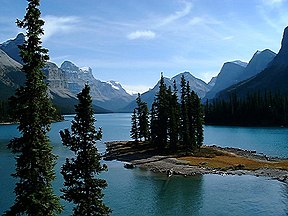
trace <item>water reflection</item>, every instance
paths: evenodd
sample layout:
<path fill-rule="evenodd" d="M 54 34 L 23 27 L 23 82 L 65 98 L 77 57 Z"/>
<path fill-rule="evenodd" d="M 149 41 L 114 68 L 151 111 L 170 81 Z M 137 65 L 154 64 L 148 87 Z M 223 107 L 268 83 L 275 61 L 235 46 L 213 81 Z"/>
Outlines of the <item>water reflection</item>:
<path fill-rule="evenodd" d="M 203 199 L 202 195 L 203 193 L 203 177 L 201 176 L 188 177 L 176 176 L 171 176 L 173 177 L 162 179 L 162 186 L 160 187 L 156 197 L 155 198 L 156 202 L 155 206 L 156 208 L 155 215 L 199 215 L 199 211 L 202 207 Z"/>

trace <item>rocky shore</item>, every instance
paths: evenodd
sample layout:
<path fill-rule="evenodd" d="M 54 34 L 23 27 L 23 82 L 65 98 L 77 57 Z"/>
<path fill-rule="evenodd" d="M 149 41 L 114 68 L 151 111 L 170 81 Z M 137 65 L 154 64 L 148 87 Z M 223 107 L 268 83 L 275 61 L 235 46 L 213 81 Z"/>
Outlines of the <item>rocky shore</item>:
<path fill-rule="evenodd" d="M 210 174 L 216 174 L 224 176 L 227 175 L 250 175 L 267 177 L 288 183 L 288 167 L 277 168 L 277 165 L 275 169 L 272 165 L 276 163 L 282 162 L 286 165 L 287 160 L 285 159 L 269 157 L 263 154 L 257 154 L 257 151 L 244 150 L 236 148 L 224 148 L 216 146 L 208 146 L 204 147 L 214 151 L 218 151 L 224 154 L 231 154 L 231 157 L 238 157 L 241 159 L 248 159 L 264 165 L 260 166 L 255 169 L 247 169 L 244 164 L 239 164 L 224 169 L 220 168 L 210 167 L 208 161 L 207 163 L 204 157 L 197 158 L 200 162 L 196 165 L 192 165 L 189 159 L 194 159 L 196 156 L 183 157 L 183 155 L 157 155 L 150 149 L 145 149 L 145 145 L 142 146 L 138 144 L 137 148 L 133 148 L 133 143 L 124 141 L 118 142 L 112 142 L 106 143 L 107 147 L 107 151 L 105 159 L 110 160 L 116 159 L 117 160 L 127 162 L 130 168 L 133 167 L 137 167 L 159 173 L 165 173 L 168 175 L 179 175 L 188 176 Z"/>
<path fill-rule="evenodd" d="M 286 170 L 267 168 L 261 168 L 256 170 L 234 169 L 223 170 L 206 167 L 200 166 L 194 166 L 189 164 L 189 162 L 172 157 L 162 156 L 153 156 L 150 158 L 130 161 L 130 163 L 138 167 L 146 169 L 154 172 L 163 173 L 167 173 L 171 172 L 176 175 L 191 176 L 195 175 L 214 174 L 218 174 L 223 176 L 228 175 L 253 175 L 258 177 L 260 176 L 267 177 L 288 183 L 288 171 Z"/>

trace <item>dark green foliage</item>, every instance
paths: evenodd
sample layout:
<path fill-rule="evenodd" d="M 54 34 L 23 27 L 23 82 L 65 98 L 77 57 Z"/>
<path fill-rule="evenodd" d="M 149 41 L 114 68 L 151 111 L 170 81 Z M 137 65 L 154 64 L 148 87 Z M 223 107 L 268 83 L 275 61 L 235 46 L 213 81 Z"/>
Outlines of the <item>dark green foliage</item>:
<path fill-rule="evenodd" d="M 180 111 L 177 94 L 177 90 L 175 80 L 174 82 L 174 92 L 172 92 L 171 88 L 168 88 L 167 94 L 168 100 L 168 129 L 167 127 L 168 133 L 169 143 L 169 147 L 172 151 L 176 151 L 179 140 L 180 124 Z"/>
<path fill-rule="evenodd" d="M 139 135 L 140 141 L 143 137 L 145 141 L 148 140 L 149 136 L 149 112 L 148 108 L 147 103 L 141 100 L 141 97 L 139 93 L 137 99 L 136 97 L 137 109 L 136 107 L 137 112 L 137 116 L 139 131 Z"/>
<path fill-rule="evenodd" d="M 277 94 L 273 94 L 269 92 L 259 93 L 249 94 L 244 98 L 239 98 L 234 94 L 230 96 L 229 100 L 215 100 L 210 103 L 207 101 L 205 105 L 205 123 L 208 124 L 231 125 L 256 126 L 288 126 L 288 97 L 284 95 Z"/>
<path fill-rule="evenodd" d="M 189 92 L 187 90 L 186 79 L 185 81 L 184 76 L 182 76 L 181 79 L 181 92 L 180 117 L 180 139 L 185 149 L 188 150 L 189 148 L 190 137 L 189 136 L 189 125 L 188 106 L 188 94 Z"/>
<path fill-rule="evenodd" d="M 189 82 L 185 82 L 184 75 L 181 79 L 181 113 L 180 115 L 181 119 L 180 128 L 181 128 L 180 132 L 180 136 L 182 145 L 187 153 L 190 151 L 194 151 L 202 146 L 203 142 L 203 114 L 201 102 L 199 98 L 195 92 L 190 90 Z"/>
<path fill-rule="evenodd" d="M 70 159 L 67 158 L 65 163 L 62 168 L 61 173 L 64 178 L 64 189 L 62 189 L 64 199 L 75 204 L 73 215 L 90 216 L 99 215 L 108 215 L 111 211 L 103 202 L 103 195 L 102 191 L 107 185 L 105 180 L 96 178 L 95 175 L 99 174 L 107 169 L 106 165 L 100 165 L 100 159 L 101 159 L 96 146 L 96 141 L 101 139 L 102 135 L 101 128 L 97 132 L 94 125 L 95 120 L 93 116 L 92 101 L 90 94 L 90 87 L 86 84 L 84 88 L 77 96 L 79 100 L 79 104 L 75 106 L 76 115 L 73 121 L 72 120 L 71 132 L 67 129 L 60 131 L 63 144 L 71 149 L 75 153 L 75 157 Z"/>
<path fill-rule="evenodd" d="M 167 92 L 167 88 L 164 82 L 164 78 L 162 73 L 161 76 L 159 88 L 159 92 L 156 95 L 154 101 L 152 105 L 152 110 L 151 129 L 151 133 L 153 133 L 151 141 L 152 143 L 156 144 L 159 151 L 163 151 L 166 147 L 167 146 L 168 134 L 168 115 Z"/>
<path fill-rule="evenodd" d="M 52 153 L 52 149 L 47 134 L 50 129 L 51 120 L 55 112 L 47 93 L 47 86 L 44 81 L 44 75 L 41 70 L 48 58 L 48 50 L 41 47 L 40 36 L 44 33 L 42 28 L 44 21 L 40 19 L 39 0 L 28 0 L 28 5 L 24 19 L 21 21 L 17 21 L 18 26 L 27 29 L 27 40 L 20 48 L 20 54 L 24 63 L 23 70 L 26 76 L 26 81 L 23 87 L 17 89 L 15 97 L 10 100 L 13 108 L 12 117 L 19 122 L 18 130 L 20 131 L 21 136 L 12 140 L 8 146 L 16 156 L 16 172 L 12 175 L 20 180 L 16 184 L 14 192 L 16 196 L 15 202 L 11 208 L 4 214 L 7 215 L 50 215 L 56 215 L 61 212 L 61 208 L 58 197 L 53 193 L 52 182 L 55 178 L 54 167 L 56 158 Z"/>
<path fill-rule="evenodd" d="M 9 109 L 8 102 L 3 100 L 0 100 L 0 122 L 6 122 L 10 120 L 8 111 Z"/>
<path fill-rule="evenodd" d="M 130 134 L 131 138 L 135 140 L 135 142 L 138 142 L 139 136 L 139 131 L 137 117 L 136 109 L 134 109 L 131 119 L 131 127 Z"/>
<path fill-rule="evenodd" d="M 153 145 L 155 145 L 159 152 L 174 152 L 179 150 L 187 153 L 199 149 L 203 142 L 203 115 L 202 106 L 199 98 L 194 91 L 190 91 L 190 87 L 183 77 L 181 83 L 181 99 L 180 104 L 178 101 L 176 83 L 174 83 L 174 90 L 172 91 L 171 87 L 167 89 L 165 84 L 163 75 L 161 74 L 159 89 L 159 91 L 156 95 L 153 103 L 150 116 L 151 116 L 150 125 L 150 140 Z M 133 117 L 136 114 L 132 114 L 132 128 L 135 128 Z"/>

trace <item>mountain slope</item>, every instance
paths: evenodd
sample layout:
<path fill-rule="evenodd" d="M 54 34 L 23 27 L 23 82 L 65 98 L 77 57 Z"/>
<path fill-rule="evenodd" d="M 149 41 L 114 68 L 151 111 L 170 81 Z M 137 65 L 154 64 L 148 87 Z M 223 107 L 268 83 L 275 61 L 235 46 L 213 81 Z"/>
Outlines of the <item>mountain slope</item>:
<path fill-rule="evenodd" d="M 16 89 L 17 88 L 25 82 L 25 76 L 21 72 L 22 65 L 17 62 L 11 58 L 2 50 L 0 50 L 0 100 L 6 100 L 13 95 Z"/>
<path fill-rule="evenodd" d="M 233 86 L 218 94 L 216 98 L 222 98 L 224 99 L 229 98 L 229 95 L 236 94 L 240 97 L 244 97 L 249 93 L 258 92 L 262 93 L 267 92 L 278 93 L 288 95 L 288 84 L 287 86 L 288 80 L 288 27 L 286 27 L 284 31 L 282 42 L 281 44 L 281 48 L 279 52 L 276 56 L 271 62 L 266 69 L 265 69 L 260 73 L 253 77 L 238 84 Z"/>
<path fill-rule="evenodd" d="M 23 44 L 25 40 L 25 37 L 23 33 L 19 33 L 15 39 L 12 39 L 7 41 L 2 44 L 0 44 L 0 49 L 2 49 L 6 54 L 19 63 L 23 64 L 23 62 L 19 54 L 19 50 L 18 46 Z"/>
<path fill-rule="evenodd" d="M 132 96 L 126 92 L 121 85 L 121 84 L 114 81 L 105 82 L 95 79 L 92 73 L 92 69 L 88 67 L 80 68 L 71 62 L 70 61 L 66 61 L 62 63 L 60 69 L 63 71 L 65 79 L 67 83 L 67 88 L 72 92 L 76 94 L 79 93 L 86 83 L 88 82 L 90 86 L 90 91 L 94 104 L 113 111 L 117 111 L 121 108 L 125 106 L 135 99 L 135 96 Z"/>
<path fill-rule="evenodd" d="M 176 82 L 176 86 L 178 90 L 178 98 L 180 98 L 180 92 L 181 86 L 180 88 L 181 79 L 182 75 L 189 82 L 191 90 L 195 91 L 195 92 L 200 98 L 205 96 L 206 93 L 210 90 L 211 86 L 210 86 L 202 80 L 195 77 L 188 72 L 184 72 L 177 75 L 170 79 L 165 77 L 164 78 L 164 82 L 168 89 L 169 85 L 173 90 L 173 85 L 174 79 Z M 158 81 L 158 82 L 153 88 L 146 92 L 141 95 L 141 99 L 147 103 L 150 110 L 156 94 L 159 90 L 160 81 Z M 134 99 L 127 107 L 123 108 L 122 112 L 127 111 L 132 112 L 135 107 L 136 107 L 136 103 Z"/>
<path fill-rule="evenodd" d="M 249 62 L 243 74 L 239 79 L 239 81 L 242 81 L 252 77 L 263 71 L 275 57 L 276 55 L 277 54 L 268 49 L 266 49 L 262 51 L 257 51 L 253 56 Z"/>
<path fill-rule="evenodd" d="M 54 104 L 61 113 L 65 114 L 74 113 L 74 107 L 78 102 L 76 95 L 72 93 L 65 87 L 65 83 L 63 79 L 63 73 L 54 63 L 48 62 L 43 70 L 47 78 L 47 82 L 49 83 L 49 94 Z M 25 75 L 21 71 L 22 65 L 14 60 L 10 57 L 2 50 L 0 48 L 0 100 L 7 101 L 9 97 L 14 95 L 16 89 L 24 84 L 25 80 Z M 106 113 L 110 111 L 94 105 L 94 110 L 99 113 Z"/>
<path fill-rule="evenodd" d="M 210 91 L 206 94 L 205 99 L 212 99 L 217 93 L 230 86 L 240 81 L 239 79 L 245 71 L 245 69 L 247 65 L 247 63 L 242 62 L 238 61 L 234 61 L 232 62 L 226 62 L 222 67 L 219 74 L 218 73 L 217 79 L 214 85 Z"/>

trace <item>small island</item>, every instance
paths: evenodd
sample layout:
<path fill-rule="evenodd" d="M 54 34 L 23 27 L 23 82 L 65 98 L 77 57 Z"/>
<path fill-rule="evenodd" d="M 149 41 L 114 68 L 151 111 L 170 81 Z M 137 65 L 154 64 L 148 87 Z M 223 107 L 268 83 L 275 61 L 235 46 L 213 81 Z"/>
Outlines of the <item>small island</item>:
<path fill-rule="evenodd" d="M 136 99 L 136 107 L 133 112 L 131 118 L 131 124 L 130 137 L 134 140 L 130 141 L 115 141 L 106 143 L 106 152 L 104 156 L 104 160 L 115 160 L 127 162 L 123 165 L 127 168 L 137 167 L 160 173 L 166 173 L 169 178 L 172 175 L 179 175 L 188 176 L 208 174 L 233 175 L 246 175 L 263 176 L 285 182 L 288 182 L 288 159 L 270 157 L 253 151 L 227 147 L 223 148 L 215 145 L 211 146 L 203 145 L 204 137 L 203 125 L 205 116 L 200 98 L 190 89 L 188 80 L 187 82 L 184 76 L 181 77 L 180 94 L 178 98 L 178 90 L 174 82 L 174 91 L 165 85 L 164 79 L 162 73 L 159 85 L 159 91 L 156 95 L 153 102 L 151 111 L 149 114 L 147 103 L 142 100 L 139 93 Z"/>
<path fill-rule="evenodd" d="M 227 147 L 223 148 L 218 146 L 202 146 L 197 152 L 186 155 L 186 153 L 180 152 L 173 154 L 160 154 L 152 145 L 147 142 L 121 141 L 106 142 L 107 149 L 104 158 L 106 160 L 115 160 L 127 162 L 132 166 L 129 167 L 137 167 L 159 173 L 165 173 L 169 176 L 172 174 L 177 175 L 190 176 L 208 174 L 231 175 L 250 175 L 267 177 L 288 183 L 288 160 L 274 157 L 269 157 L 263 154 L 258 154 L 256 151 L 244 150 L 236 148 Z"/>

